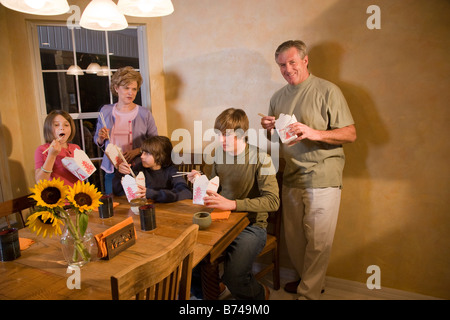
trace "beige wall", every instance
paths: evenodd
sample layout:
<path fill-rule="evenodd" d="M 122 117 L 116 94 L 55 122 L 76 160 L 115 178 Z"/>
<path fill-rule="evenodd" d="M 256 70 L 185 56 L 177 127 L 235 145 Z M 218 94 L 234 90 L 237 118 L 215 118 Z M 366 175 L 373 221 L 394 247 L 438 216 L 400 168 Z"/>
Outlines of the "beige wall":
<path fill-rule="evenodd" d="M 448 107 L 450 66 L 448 60 L 450 27 L 446 19 L 450 10 L 448 1 L 434 0 L 427 1 L 381 0 L 374 1 L 338 0 L 228 0 L 222 1 L 200 0 L 173 0 L 176 13 L 161 19 L 128 19 L 132 22 L 146 23 L 149 33 L 149 60 L 153 110 L 160 133 L 170 135 L 176 128 L 185 128 L 193 132 L 193 121 L 202 120 L 203 131 L 212 126 L 215 117 L 227 106 L 242 107 L 248 112 L 252 128 L 259 129 L 258 112 L 267 112 L 270 95 L 285 83 L 273 59 L 274 49 L 284 40 L 298 38 L 305 40 L 310 47 L 310 68 L 313 73 L 337 83 L 345 94 L 356 122 L 358 133 L 358 141 L 345 147 L 347 158 L 342 202 L 329 271 L 330 276 L 365 282 L 368 276 L 365 271 L 369 265 L 380 265 L 382 286 L 450 299 L 449 216 L 449 127 L 450 113 Z M 12 195 L 26 194 L 33 184 L 34 150 L 42 142 L 38 115 L 36 82 L 30 74 L 34 64 L 25 20 L 37 17 L 16 13 L 0 6 L 0 109 L 3 139 L 1 147 L 7 150 Z M 381 30 L 368 30 L 366 26 L 366 9 L 372 3 L 381 7 Z M 68 1 L 84 7 L 88 1 Z M 289 267 L 285 253 L 282 262 Z M 65 21 L 66 16 L 51 18 Z"/>
<path fill-rule="evenodd" d="M 450 299 L 450 279 L 449 166 L 449 128 L 450 112 L 448 106 L 450 65 L 448 61 L 450 30 L 448 19 L 450 5 L 448 1 L 431 1 L 279 0 L 231 0 L 221 1 L 199 0 L 173 0 L 176 13 L 163 19 L 164 61 L 169 133 L 178 128 L 188 128 L 192 133 L 194 120 L 202 120 L 203 131 L 213 126 L 215 117 L 225 108 L 231 106 L 244 108 L 249 116 L 252 128 L 259 129 L 258 112 L 267 112 L 269 99 L 275 90 L 285 84 L 274 61 L 274 50 L 285 39 L 303 39 L 310 47 L 310 70 L 316 75 L 332 81 L 339 85 L 347 99 L 357 125 L 358 141 L 345 147 L 347 157 L 342 203 L 328 275 L 363 282 L 370 276 L 365 271 L 370 264 L 381 267 L 381 285 Z M 375 3 L 381 8 L 381 30 L 370 30 L 366 27 L 367 7 Z M 284 253 L 284 265 L 290 265 Z"/>

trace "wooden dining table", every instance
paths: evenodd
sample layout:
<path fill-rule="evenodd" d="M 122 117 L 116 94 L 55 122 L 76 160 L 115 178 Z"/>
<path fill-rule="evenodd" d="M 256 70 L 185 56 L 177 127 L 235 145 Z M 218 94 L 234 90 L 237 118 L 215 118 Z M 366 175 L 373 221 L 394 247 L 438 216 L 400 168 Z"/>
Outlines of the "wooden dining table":
<path fill-rule="evenodd" d="M 0 262 L 0 300 L 9 299 L 84 300 L 111 299 L 110 277 L 121 270 L 142 260 L 164 249 L 188 227 L 192 224 L 193 214 L 200 211 L 213 211 L 203 205 L 194 205 L 190 199 L 171 203 L 154 203 L 156 218 L 156 228 L 150 231 L 142 231 L 140 225 L 140 218 L 131 210 L 130 205 L 125 197 L 114 197 L 115 207 L 113 216 L 102 220 L 97 211 L 92 211 L 89 215 L 89 228 L 93 234 L 101 233 L 131 216 L 136 230 L 136 243 L 109 260 L 97 258 L 94 253 L 92 260 L 80 269 L 80 289 L 74 288 L 70 290 L 68 283 L 72 274 L 63 256 L 58 235 L 51 238 L 43 238 L 31 232 L 28 228 L 19 229 L 19 237 L 35 241 L 29 248 L 21 251 L 21 256 L 12 261 Z M 207 229 L 199 231 L 197 242 L 194 249 L 194 265 L 200 267 L 202 276 L 202 286 L 205 299 L 217 299 L 220 293 L 219 284 L 218 261 L 225 249 L 249 223 L 246 212 L 232 212 L 228 219 L 214 220 Z"/>

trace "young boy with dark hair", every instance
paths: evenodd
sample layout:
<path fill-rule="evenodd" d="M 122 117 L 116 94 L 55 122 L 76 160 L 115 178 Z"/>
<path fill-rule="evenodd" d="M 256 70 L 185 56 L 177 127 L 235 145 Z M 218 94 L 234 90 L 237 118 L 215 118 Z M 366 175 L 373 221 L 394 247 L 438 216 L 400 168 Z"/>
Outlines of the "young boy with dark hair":
<path fill-rule="evenodd" d="M 144 173 L 146 186 L 145 188 L 140 186 L 137 194 L 139 198 L 144 198 L 151 199 L 157 202 L 173 202 L 192 198 L 192 193 L 183 177 L 178 176 L 172 177 L 177 174 L 177 168 L 173 163 L 171 159 L 171 153 L 173 148 L 169 138 L 162 136 L 153 136 L 144 141 L 141 147 L 141 158 L 142 162 L 133 167 L 133 171 L 136 175 L 141 171 Z M 121 163 L 117 172 L 113 180 L 113 191 L 115 195 L 125 195 L 121 182 L 123 175 L 132 173 L 130 169 L 126 163 Z"/>

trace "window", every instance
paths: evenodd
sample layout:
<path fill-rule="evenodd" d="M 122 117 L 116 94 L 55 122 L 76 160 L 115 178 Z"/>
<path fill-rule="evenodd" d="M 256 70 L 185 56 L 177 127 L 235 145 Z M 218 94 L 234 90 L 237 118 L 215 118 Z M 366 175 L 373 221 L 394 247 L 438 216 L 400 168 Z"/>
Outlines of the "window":
<path fill-rule="evenodd" d="M 97 147 L 93 140 L 99 110 L 104 104 L 115 103 L 116 99 L 110 92 L 109 86 L 112 73 L 119 68 L 126 66 L 131 66 L 141 72 L 144 81 L 134 103 L 150 108 L 150 98 L 148 78 L 145 65 L 145 27 L 132 27 L 119 31 L 96 31 L 80 28 L 69 28 L 64 25 L 53 25 L 33 24 L 31 27 L 38 43 L 38 49 L 36 62 L 41 78 L 40 77 L 42 92 L 41 123 L 43 123 L 46 115 L 53 110 L 60 109 L 70 113 L 75 122 L 77 132 L 72 142 L 79 145 L 86 153 L 97 168 L 96 172 L 89 178 L 89 182 L 94 183 L 100 190 L 104 191 L 103 171 L 99 168 L 104 151 Z M 67 71 L 74 63 L 83 70 L 83 75 L 68 75 Z M 87 69 L 92 62 L 102 66 L 102 72 L 90 73 Z"/>

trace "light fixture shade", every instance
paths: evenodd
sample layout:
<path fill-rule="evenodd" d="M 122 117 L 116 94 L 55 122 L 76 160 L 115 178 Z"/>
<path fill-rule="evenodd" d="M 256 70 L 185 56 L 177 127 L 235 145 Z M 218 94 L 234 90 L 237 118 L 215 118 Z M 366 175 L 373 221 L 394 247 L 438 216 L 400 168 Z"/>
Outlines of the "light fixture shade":
<path fill-rule="evenodd" d="M 92 0 L 88 5 L 84 11 L 81 17 L 80 22 L 81 27 L 88 29 L 102 31 L 107 30 L 112 31 L 117 30 L 121 30 L 127 28 L 128 24 L 125 17 L 119 10 L 116 4 L 111 0 Z"/>
<path fill-rule="evenodd" d="M 118 0 L 118 7 L 125 15 L 139 17 L 156 17 L 165 16 L 173 13 L 174 9 L 173 5 L 171 0 Z"/>
<path fill-rule="evenodd" d="M 29 14 L 44 15 L 58 15 L 63 14 L 69 11 L 69 6 L 67 0 L 1 0 L 0 2 L 6 7 L 13 10 Z"/>
<path fill-rule="evenodd" d="M 108 68 L 108 66 L 101 66 L 100 69 L 101 69 L 97 74 L 97 76 L 105 76 L 112 75 L 111 71 Z"/>
<path fill-rule="evenodd" d="M 98 74 L 96 73 L 101 72 L 101 68 L 99 64 L 94 62 L 89 64 L 86 70 L 86 73 L 91 74 Z"/>
<path fill-rule="evenodd" d="M 81 68 L 77 65 L 71 65 L 66 73 L 68 75 L 84 75 L 84 74 Z"/>

